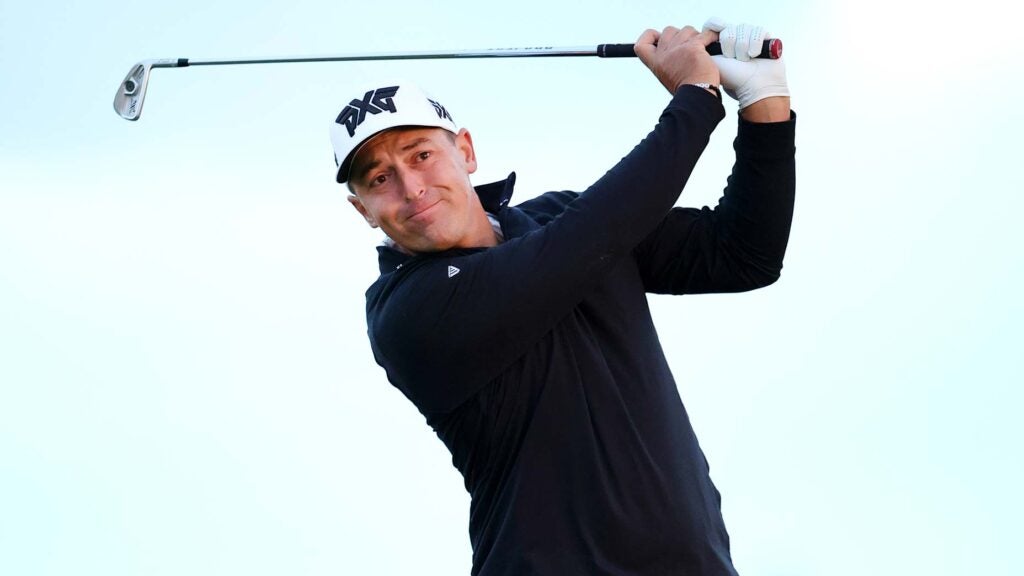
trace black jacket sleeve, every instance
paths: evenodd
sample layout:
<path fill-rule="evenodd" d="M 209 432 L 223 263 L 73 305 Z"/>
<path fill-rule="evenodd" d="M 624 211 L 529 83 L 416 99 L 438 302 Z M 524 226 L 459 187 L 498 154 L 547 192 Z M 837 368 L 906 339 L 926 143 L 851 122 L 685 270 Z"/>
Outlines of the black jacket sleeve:
<path fill-rule="evenodd" d="M 633 250 L 655 228 L 672 207 L 724 112 L 720 101 L 702 89 L 685 85 L 676 93 L 654 130 L 612 169 L 568 205 L 558 217 L 538 229 L 489 249 L 417 257 L 401 268 L 367 300 L 370 341 L 378 361 L 387 370 L 389 378 L 424 412 L 450 411 L 519 358 L 576 305 L 607 270 Z"/>
<path fill-rule="evenodd" d="M 675 208 L 638 247 L 635 254 L 648 292 L 673 294 L 745 291 L 769 285 L 779 278 L 790 231 L 795 195 L 795 113 L 788 122 L 758 124 L 740 120 L 734 145 L 736 160 L 723 195 L 715 209 Z"/>

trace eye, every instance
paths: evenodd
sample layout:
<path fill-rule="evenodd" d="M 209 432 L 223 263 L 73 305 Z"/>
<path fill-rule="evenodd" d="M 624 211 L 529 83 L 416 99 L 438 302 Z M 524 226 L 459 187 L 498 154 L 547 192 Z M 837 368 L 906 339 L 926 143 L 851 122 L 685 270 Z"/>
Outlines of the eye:
<path fill-rule="evenodd" d="M 382 173 L 377 175 L 371 179 L 369 183 L 370 187 L 377 187 L 382 185 L 386 183 L 388 179 L 387 175 Z"/>
<path fill-rule="evenodd" d="M 417 155 L 417 160 L 422 161 L 426 160 L 431 156 L 431 152 L 426 150 L 424 151 L 420 151 Z"/>

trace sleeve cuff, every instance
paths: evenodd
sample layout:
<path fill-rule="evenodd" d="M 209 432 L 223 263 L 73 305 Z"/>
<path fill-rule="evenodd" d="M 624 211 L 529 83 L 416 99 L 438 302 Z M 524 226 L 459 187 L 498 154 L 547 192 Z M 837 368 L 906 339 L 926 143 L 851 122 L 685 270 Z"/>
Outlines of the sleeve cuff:
<path fill-rule="evenodd" d="M 795 154 L 795 135 L 796 113 L 791 111 L 789 120 L 781 122 L 762 123 L 750 122 L 739 116 L 737 136 L 734 143 L 734 148 L 738 154 L 763 158 L 789 158 Z"/>
<path fill-rule="evenodd" d="M 692 110 L 705 111 L 717 122 L 724 118 L 725 112 L 721 98 L 714 95 L 703 88 L 689 84 L 684 84 L 678 88 L 673 96 L 670 106 L 675 106 Z"/>

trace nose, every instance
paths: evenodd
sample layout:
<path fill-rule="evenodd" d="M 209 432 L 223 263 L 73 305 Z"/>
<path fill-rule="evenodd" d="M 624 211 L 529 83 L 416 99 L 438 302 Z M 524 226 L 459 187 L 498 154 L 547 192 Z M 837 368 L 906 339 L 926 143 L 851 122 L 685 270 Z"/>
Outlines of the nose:
<path fill-rule="evenodd" d="M 399 175 L 401 183 L 404 197 L 409 201 L 414 201 L 424 195 L 426 187 L 422 178 L 414 171 L 404 171 Z"/>

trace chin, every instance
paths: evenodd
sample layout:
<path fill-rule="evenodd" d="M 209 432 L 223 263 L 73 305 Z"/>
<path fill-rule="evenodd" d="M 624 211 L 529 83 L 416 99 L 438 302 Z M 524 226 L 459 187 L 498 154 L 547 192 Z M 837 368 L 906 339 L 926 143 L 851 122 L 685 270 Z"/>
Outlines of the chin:
<path fill-rule="evenodd" d="M 395 241 L 407 251 L 414 253 L 423 253 L 438 252 L 450 249 L 455 247 L 456 242 L 444 239 L 424 238 L 420 237 L 406 243 Z"/>

